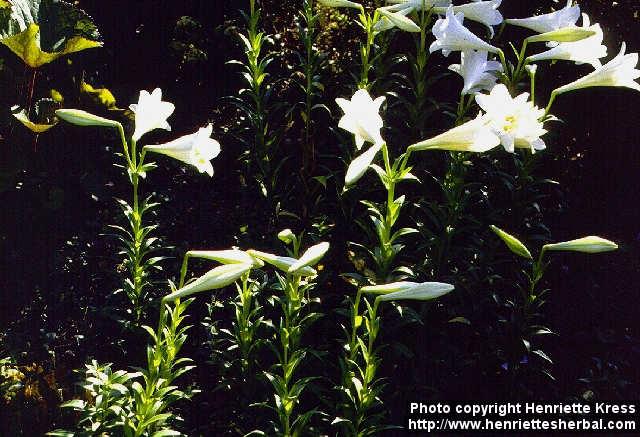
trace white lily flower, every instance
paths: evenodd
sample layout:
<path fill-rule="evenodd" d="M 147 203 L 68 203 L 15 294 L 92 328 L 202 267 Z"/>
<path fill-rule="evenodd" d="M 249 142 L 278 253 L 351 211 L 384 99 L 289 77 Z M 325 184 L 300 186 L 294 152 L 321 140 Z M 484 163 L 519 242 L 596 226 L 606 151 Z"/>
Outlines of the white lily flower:
<path fill-rule="evenodd" d="M 209 271 L 202 276 L 178 290 L 164 297 L 162 301 L 167 302 L 177 299 L 185 297 L 199 292 L 223 288 L 233 283 L 252 268 L 252 264 L 233 263 L 219 266 Z"/>
<path fill-rule="evenodd" d="M 556 251 L 574 251 L 586 253 L 598 253 L 612 251 L 618 249 L 618 245 L 612 241 L 596 236 L 588 236 L 585 237 L 569 241 L 551 244 L 547 244 L 543 246 L 543 250 Z"/>
<path fill-rule="evenodd" d="M 354 134 L 357 148 L 360 150 L 365 141 L 375 144 L 379 144 L 383 142 L 380 132 L 383 126 L 383 121 L 379 113 L 380 108 L 385 99 L 384 97 L 379 97 L 373 100 L 366 89 L 360 89 L 354 93 L 350 101 L 343 98 L 337 98 L 336 102 L 344 112 L 343 116 L 340 120 L 338 126 Z"/>
<path fill-rule="evenodd" d="M 500 72 L 504 70 L 500 62 L 487 60 L 488 56 L 488 52 L 484 51 L 466 50 L 461 53 L 461 64 L 453 64 L 449 66 L 449 70 L 453 71 L 463 77 L 464 81 L 464 85 L 461 94 L 474 94 L 484 90 L 490 91 L 495 86 L 497 79 L 495 72 Z"/>
<path fill-rule="evenodd" d="M 486 117 L 478 117 L 439 135 L 430 139 L 414 144 L 408 148 L 413 151 L 432 150 L 464 151 L 469 152 L 485 152 L 499 145 L 501 140 L 492 130 Z"/>
<path fill-rule="evenodd" d="M 574 26 L 580 16 L 580 7 L 577 5 L 572 6 L 572 0 L 568 0 L 567 5 L 561 9 L 550 13 L 532 17 L 519 19 L 508 19 L 504 21 L 507 23 L 513 25 L 527 28 L 539 33 L 544 33 L 563 28 Z"/>
<path fill-rule="evenodd" d="M 145 90 L 140 91 L 139 99 L 137 104 L 130 104 L 131 111 L 135 113 L 135 130 L 133 136 L 134 141 L 138 141 L 144 134 L 156 129 L 164 129 L 170 131 L 171 128 L 166 119 L 173 113 L 175 106 L 169 102 L 162 101 L 162 92 L 160 88 L 157 88 L 150 94 Z"/>
<path fill-rule="evenodd" d="M 463 13 L 454 14 L 453 7 L 451 6 L 447 9 L 445 18 L 438 19 L 433 27 L 432 31 L 436 39 L 431 45 L 429 49 L 431 53 L 441 49 L 444 56 L 448 56 L 451 51 L 478 50 L 483 50 L 494 53 L 498 53 L 499 49 L 487 43 L 475 35 L 463 25 L 464 17 Z"/>
<path fill-rule="evenodd" d="M 491 34 L 491 39 L 494 35 L 494 31 L 493 26 L 501 24 L 504 20 L 502 14 L 497 9 L 500 7 L 502 0 L 495 0 L 483 1 L 473 0 L 475 2 L 457 6 L 453 6 L 453 13 L 463 13 L 464 17 L 467 19 L 481 23 L 488 27 Z M 436 13 L 442 14 L 446 13 L 446 8 L 437 7 L 432 10 Z"/>
<path fill-rule="evenodd" d="M 426 282 L 420 283 L 405 281 L 373 286 L 365 286 L 360 290 L 365 293 L 378 295 L 377 300 L 382 301 L 409 300 L 419 300 L 423 301 L 435 299 L 448 293 L 454 290 L 454 286 L 450 284 L 437 282 Z"/>
<path fill-rule="evenodd" d="M 603 32 L 599 24 L 590 25 L 590 21 L 587 14 L 583 14 L 583 23 L 581 28 L 595 32 L 592 36 L 573 42 L 563 42 L 552 48 L 544 52 L 528 57 L 529 62 L 534 62 L 544 60 L 562 60 L 573 61 L 578 65 L 586 63 L 591 64 L 595 69 L 603 66 L 599 59 L 607 56 L 607 47 L 602 44 L 603 40 Z"/>
<path fill-rule="evenodd" d="M 573 82 L 556 89 L 554 93 L 559 94 L 583 88 L 594 87 L 625 87 L 634 89 L 640 92 L 640 85 L 635 80 L 640 78 L 640 70 L 636 69 L 638 62 L 638 53 L 625 54 L 627 44 L 623 42 L 619 54 L 607 63 L 589 74 Z"/>
<path fill-rule="evenodd" d="M 547 132 L 539 120 L 544 115 L 545 111 L 535 106 L 529 99 L 529 93 L 523 93 L 515 98 L 511 97 L 505 85 L 499 84 L 493 88 L 490 94 L 477 94 L 475 99 L 479 106 L 486 112 L 485 116 L 494 132 L 500 139 L 501 143 L 506 150 L 513 153 L 515 148 L 525 148 L 529 149 L 534 153 L 547 147 L 540 137 Z"/>
<path fill-rule="evenodd" d="M 143 147 L 147 151 L 163 154 L 196 167 L 200 173 L 206 173 L 210 176 L 213 176 L 213 167 L 210 161 L 220 153 L 220 144 L 215 140 L 210 137 L 212 130 L 212 126 L 210 123 L 207 127 L 201 128 L 195 133 L 186 135 L 168 143 L 159 145 L 150 145 Z"/>
<path fill-rule="evenodd" d="M 346 0 L 318 0 L 321 5 L 328 7 L 332 7 L 336 8 L 343 7 L 361 9 L 364 7 L 360 4 L 352 1 Z"/>
<path fill-rule="evenodd" d="M 378 8 L 381 18 L 373 28 L 378 32 L 388 30 L 394 27 L 397 27 L 402 30 L 415 33 L 421 31 L 420 27 L 406 16 L 412 12 L 413 8 L 406 8 L 397 12 L 392 12 L 384 8 Z"/>

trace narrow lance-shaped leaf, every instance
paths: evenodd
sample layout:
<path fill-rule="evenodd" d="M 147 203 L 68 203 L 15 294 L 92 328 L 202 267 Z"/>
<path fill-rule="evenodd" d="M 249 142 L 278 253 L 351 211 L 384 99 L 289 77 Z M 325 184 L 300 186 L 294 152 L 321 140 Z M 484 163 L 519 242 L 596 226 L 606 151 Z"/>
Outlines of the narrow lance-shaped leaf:
<path fill-rule="evenodd" d="M 527 259 L 532 259 L 532 255 L 523 243 L 521 242 L 515 237 L 509 234 L 497 227 L 493 225 L 489 226 L 494 232 L 495 234 L 499 236 L 511 251 L 517 255 Z"/>

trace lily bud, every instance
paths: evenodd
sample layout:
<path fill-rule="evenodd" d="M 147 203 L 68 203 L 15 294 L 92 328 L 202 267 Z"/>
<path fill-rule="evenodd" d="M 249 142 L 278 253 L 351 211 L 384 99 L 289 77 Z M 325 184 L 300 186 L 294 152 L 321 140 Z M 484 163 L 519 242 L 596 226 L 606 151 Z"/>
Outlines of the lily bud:
<path fill-rule="evenodd" d="M 289 269 L 298 261 L 294 258 L 281 256 L 255 250 L 248 250 L 247 253 L 252 256 L 260 259 L 267 263 L 272 265 L 284 272 L 289 274 Z M 295 272 L 298 276 L 314 276 L 317 274 L 316 270 L 310 267 L 306 266 Z"/>
<path fill-rule="evenodd" d="M 427 282 L 419 283 L 404 281 L 374 286 L 364 287 L 360 290 L 365 293 L 380 295 L 376 299 L 382 301 L 407 300 L 422 300 L 422 301 L 434 299 L 446 294 L 454 290 L 454 286 L 450 284 L 437 282 Z"/>
<path fill-rule="evenodd" d="M 542 250 L 553 251 L 573 251 L 587 253 L 599 253 L 612 251 L 618 249 L 618 245 L 615 243 L 597 236 L 589 236 L 565 242 L 544 245 Z"/>
<path fill-rule="evenodd" d="M 502 240 L 513 253 L 524 258 L 528 259 L 532 259 L 532 255 L 523 243 L 515 237 L 509 234 L 497 227 L 493 225 L 489 226 L 495 234 Z"/>
<path fill-rule="evenodd" d="M 229 264 L 216 267 L 197 279 L 178 290 L 164 297 L 162 301 L 168 302 L 194 294 L 199 292 L 223 288 L 233 283 L 252 268 L 252 264 Z"/>
<path fill-rule="evenodd" d="M 550 41 L 557 42 L 574 42 L 582 40 L 596 34 L 595 31 L 587 28 L 571 26 L 570 27 L 566 27 L 556 30 L 528 37 L 527 40 L 529 43 L 538 42 L 546 42 Z"/>
<path fill-rule="evenodd" d="M 363 9 L 363 6 L 361 4 L 347 0 L 318 0 L 321 5 L 328 7 L 334 7 L 336 8 L 343 7 L 359 9 Z"/>
<path fill-rule="evenodd" d="M 101 117 L 79 109 L 60 109 L 55 112 L 57 117 L 69 123 L 79 126 L 95 126 L 117 128 L 120 124 L 119 122 Z"/>
<path fill-rule="evenodd" d="M 253 257 L 246 252 L 236 249 L 230 249 L 228 250 L 206 251 L 198 250 L 194 250 L 187 252 L 187 256 L 193 258 L 197 258 L 217 261 L 223 264 L 248 264 L 253 266 L 251 267 L 261 267 L 265 264 L 260 260 Z"/>
<path fill-rule="evenodd" d="M 278 236 L 279 240 L 280 240 L 286 244 L 290 244 L 295 241 L 297 239 L 295 235 L 292 231 L 292 230 L 287 228 L 279 233 L 278 232 Z"/>
<path fill-rule="evenodd" d="M 320 261 L 329 249 L 330 245 L 328 242 L 322 242 L 318 244 L 313 246 L 306 250 L 304 254 L 292 265 L 288 268 L 288 273 L 295 273 L 299 270 L 305 267 L 313 265 Z"/>

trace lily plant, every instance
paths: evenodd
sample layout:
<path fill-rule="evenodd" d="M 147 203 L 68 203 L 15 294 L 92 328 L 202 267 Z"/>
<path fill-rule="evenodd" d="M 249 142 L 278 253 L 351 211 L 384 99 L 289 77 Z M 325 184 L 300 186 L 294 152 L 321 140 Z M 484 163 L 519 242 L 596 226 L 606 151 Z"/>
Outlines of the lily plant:
<path fill-rule="evenodd" d="M 220 144 L 211 137 L 213 127 L 209 125 L 192 134 L 186 135 L 164 144 L 149 145 L 139 148 L 138 143 L 146 134 L 157 129 L 171 130 L 168 120 L 175 108 L 173 104 L 162 100 L 162 91 L 158 88 L 151 93 L 142 90 L 137 104 L 132 104 L 130 108 L 135 115 L 135 127 L 132 135 L 127 139 L 124 127 L 120 122 L 102 117 L 77 109 L 61 109 L 55 112 L 59 118 L 77 126 L 88 126 L 112 128 L 118 132 L 121 142 L 123 162 L 122 166 L 131 186 L 131 201 L 118 200 L 124 214 L 128 227 L 111 226 L 121 233 L 118 237 L 122 244 L 123 262 L 128 274 L 123 283 L 123 289 L 131 305 L 130 312 L 133 316 L 135 322 L 139 323 L 150 302 L 148 291 L 151 270 L 158 267 L 158 263 L 163 258 L 150 256 L 157 248 L 157 238 L 150 236 L 158 225 L 145 223 L 145 215 L 159 204 L 151 202 L 151 197 L 142 198 L 140 190 L 140 183 L 157 165 L 153 162 L 147 162 L 146 157 L 148 152 L 166 155 L 194 167 L 201 173 L 213 176 L 213 168 L 210 161 L 220 153 Z"/>
<path fill-rule="evenodd" d="M 522 274 L 527 282 L 515 286 L 519 293 L 508 299 L 508 306 L 513 313 L 507 322 L 509 326 L 511 344 L 505 344 L 504 362 L 501 366 L 508 376 L 510 395 L 514 394 L 519 374 L 528 368 L 533 368 L 549 378 L 554 379 L 548 367 L 554 362 L 541 347 L 539 343 L 539 337 L 552 334 L 552 330 L 544 325 L 543 307 L 548 297 L 550 289 L 539 289 L 545 273 L 551 261 L 546 259 L 547 255 L 557 252 L 578 252 L 592 254 L 614 251 L 618 249 L 618 245 L 612 241 L 596 236 L 589 236 L 568 241 L 545 244 L 540 250 L 536 260 L 530 251 L 519 239 L 497 227 L 492 225 L 491 229 L 505 244 L 510 251 L 525 260 L 530 267 L 530 271 L 523 270 Z M 536 358 L 539 365 L 534 367 Z"/>

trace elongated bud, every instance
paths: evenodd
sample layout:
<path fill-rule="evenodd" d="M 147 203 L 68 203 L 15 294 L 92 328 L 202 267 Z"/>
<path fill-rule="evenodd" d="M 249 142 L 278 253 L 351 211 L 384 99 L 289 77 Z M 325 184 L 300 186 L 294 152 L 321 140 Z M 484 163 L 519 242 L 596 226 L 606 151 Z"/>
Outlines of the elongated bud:
<path fill-rule="evenodd" d="M 329 249 L 330 245 L 328 242 L 322 242 L 306 250 L 304 254 L 292 265 L 288 268 L 288 273 L 297 273 L 301 269 L 305 267 L 313 265 L 320 261 Z"/>
<path fill-rule="evenodd" d="M 502 239 L 502 240 L 513 253 L 524 258 L 528 259 L 532 259 L 531 253 L 529 251 L 523 243 L 515 237 L 509 234 L 497 227 L 493 225 L 489 226 L 497 236 Z"/>
<path fill-rule="evenodd" d="M 369 287 L 363 287 L 362 291 L 368 293 L 378 294 L 377 301 L 384 301 L 409 300 L 419 300 L 423 301 L 435 299 L 448 293 L 454 290 L 454 286 L 450 284 L 437 282 L 427 282 L 419 283 L 403 281 L 384 285 Z"/>
<path fill-rule="evenodd" d="M 101 117 L 79 109 L 60 109 L 56 111 L 57 117 L 69 123 L 79 126 L 96 126 L 116 128 L 121 124 L 119 122 Z"/>
<path fill-rule="evenodd" d="M 199 292 L 223 288 L 233 283 L 252 268 L 252 264 L 229 264 L 216 267 L 199 278 L 176 291 L 164 297 L 162 301 L 168 302 L 194 294 Z"/>
<path fill-rule="evenodd" d="M 361 4 L 347 0 L 318 0 L 321 5 L 328 7 L 334 7 L 336 8 L 341 7 L 345 7 L 359 9 L 363 9 L 363 6 Z"/>
<path fill-rule="evenodd" d="M 246 252 L 235 249 L 231 249 L 227 250 L 205 251 L 194 250 L 187 252 L 187 256 L 194 258 L 198 258 L 217 261 L 223 264 L 248 264 L 255 268 L 256 267 L 261 267 L 265 264 L 260 260 L 253 257 Z"/>
<path fill-rule="evenodd" d="M 267 263 L 272 265 L 284 272 L 289 273 L 289 268 L 297 262 L 295 258 L 280 256 L 264 252 L 253 250 L 248 250 L 247 253 L 254 257 L 262 260 Z M 307 266 L 296 271 L 296 274 L 302 276 L 313 276 L 317 274 L 316 270 Z"/>
<path fill-rule="evenodd" d="M 549 41 L 560 42 L 574 42 L 582 40 L 596 34 L 595 31 L 586 28 L 573 26 L 571 27 L 566 27 L 548 32 L 528 37 L 527 40 L 529 43 L 538 42 L 545 42 Z"/>
<path fill-rule="evenodd" d="M 421 28 L 415 23 L 412 20 L 401 14 L 396 12 L 390 12 L 383 8 L 377 8 L 378 12 L 396 26 L 400 29 L 409 32 L 420 32 Z"/>
<path fill-rule="evenodd" d="M 573 251 L 587 253 L 599 253 L 612 251 L 618 249 L 618 245 L 615 243 L 597 236 L 588 236 L 583 238 L 557 243 L 544 245 L 542 250 L 553 251 Z"/>

